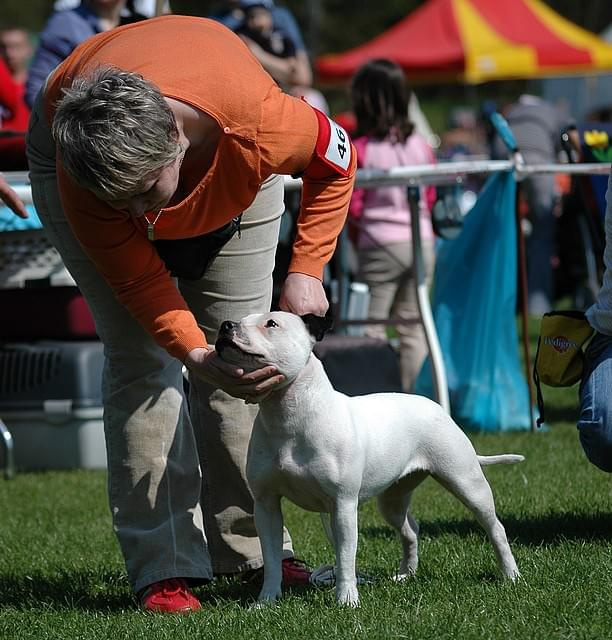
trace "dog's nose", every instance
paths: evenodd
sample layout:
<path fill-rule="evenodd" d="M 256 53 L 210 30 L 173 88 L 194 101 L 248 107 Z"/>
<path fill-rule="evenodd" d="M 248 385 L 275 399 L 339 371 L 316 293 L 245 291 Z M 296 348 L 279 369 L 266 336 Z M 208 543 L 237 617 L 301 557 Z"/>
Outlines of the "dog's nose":
<path fill-rule="evenodd" d="M 228 321 L 224 321 L 220 326 L 219 334 L 221 335 L 225 334 L 229 334 L 236 330 L 236 329 L 238 325 L 236 322 Z"/>

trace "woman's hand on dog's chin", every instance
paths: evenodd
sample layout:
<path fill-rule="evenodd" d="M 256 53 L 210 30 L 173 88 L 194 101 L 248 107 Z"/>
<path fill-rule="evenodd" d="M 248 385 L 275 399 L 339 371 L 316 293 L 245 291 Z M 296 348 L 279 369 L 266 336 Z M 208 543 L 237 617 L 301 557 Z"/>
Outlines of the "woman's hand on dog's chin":
<path fill-rule="evenodd" d="M 189 371 L 211 385 L 221 388 L 229 394 L 236 397 L 246 399 L 248 403 L 257 403 L 269 394 L 273 387 L 284 380 L 284 376 L 272 365 L 250 372 L 245 373 L 243 369 L 222 360 L 216 350 L 212 348 L 196 348 L 189 352 L 184 361 L 185 365 Z"/>

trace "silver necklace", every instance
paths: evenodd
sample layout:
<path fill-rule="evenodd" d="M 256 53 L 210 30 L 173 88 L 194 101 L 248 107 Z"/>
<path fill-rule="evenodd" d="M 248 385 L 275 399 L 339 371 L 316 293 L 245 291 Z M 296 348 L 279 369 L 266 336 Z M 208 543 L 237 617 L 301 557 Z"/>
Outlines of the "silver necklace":
<path fill-rule="evenodd" d="M 155 219 L 151 222 L 145 214 L 144 216 L 147 223 L 147 237 L 149 241 L 154 241 L 154 229 L 155 225 L 162 214 L 163 210 L 164 209 L 160 209 L 157 213 Z M 178 168 L 179 173 L 185 156 L 186 148 L 184 151 L 181 146 L 182 155 L 180 158 Z"/>
<path fill-rule="evenodd" d="M 164 209 L 160 209 L 156 215 L 155 220 L 151 221 L 147 218 L 146 213 L 144 216 L 147 223 L 147 237 L 149 241 L 154 241 L 154 229 L 155 225 L 162 214 L 163 210 Z"/>

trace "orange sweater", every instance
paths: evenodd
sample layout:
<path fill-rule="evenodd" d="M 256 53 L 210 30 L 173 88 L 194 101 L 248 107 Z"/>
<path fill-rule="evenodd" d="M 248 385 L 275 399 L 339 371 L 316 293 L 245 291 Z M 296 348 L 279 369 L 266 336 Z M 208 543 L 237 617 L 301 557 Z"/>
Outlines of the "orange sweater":
<path fill-rule="evenodd" d="M 331 257 L 346 216 L 356 170 L 355 153 L 346 178 L 331 170 L 321 173 L 319 165 L 314 177 L 308 178 L 308 166 L 312 161 L 319 128 L 315 111 L 303 101 L 284 94 L 236 35 L 216 22 L 201 18 L 169 15 L 139 22 L 94 36 L 81 44 L 50 78 L 45 95 L 46 113 L 51 122 L 62 87 L 68 86 L 76 75 L 101 65 L 112 65 L 124 70 L 136 72 L 160 88 L 162 94 L 189 104 L 215 118 L 223 132 L 213 164 L 190 195 L 178 205 L 164 209 L 155 227 L 156 239 L 175 239 L 195 236 L 217 229 L 247 208 L 253 201 L 262 182 L 272 174 L 296 174 L 305 170 L 300 215 L 290 270 L 321 278 L 324 266 Z M 58 185 L 67 217 L 80 243 L 126 308 L 167 351 L 182 361 L 191 349 L 207 345 L 205 338 L 153 246 L 146 237 L 146 223 L 107 206 L 87 190 L 74 185 L 58 163 Z"/>

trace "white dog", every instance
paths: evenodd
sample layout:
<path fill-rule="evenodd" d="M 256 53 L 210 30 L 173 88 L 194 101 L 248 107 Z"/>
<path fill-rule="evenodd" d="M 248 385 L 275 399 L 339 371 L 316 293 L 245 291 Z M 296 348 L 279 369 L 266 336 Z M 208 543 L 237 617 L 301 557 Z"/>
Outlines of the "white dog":
<path fill-rule="evenodd" d="M 417 542 L 418 526 L 409 511 L 412 490 L 430 474 L 468 507 L 488 534 L 504 576 L 513 579 L 520 575 L 502 525 L 497 518 L 491 489 L 481 469 L 482 465 L 519 462 L 525 458 L 519 455 L 477 456 L 471 443 L 464 433 L 438 404 L 422 396 L 398 393 L 382 393 L 350 397 L 334 390 L 320 362 L 312 352 L 316 339 L 321 339 L 324 329 L 320 324 L 324 319 L 310 315 L 303 318 L 286 312 L 248 315 L 238 323 L 227 321 L 221 324 L 216 347 L 222 359 L 250 371 L 273 363 L 285 377 L 285 381 L 259 403 L 259 413 L 254 425 L 247 458 L 247 478 L 255 500 L 255 519 L 264 559 L 264 579 L 259 601 L 272 601 L 281 596 L 282 515 L 280 503 L 283 496 L 306 510 L 330 514 L 332 539 L 336 555 L 336 596 L 339 603 L 357 606 L 359 602 L 355 569 L 358 503 L 376 496 L 381 515 L 400 535 L 404 553 L 397 577 L 402 578 L 414 574 L 418 563 Z"/>

